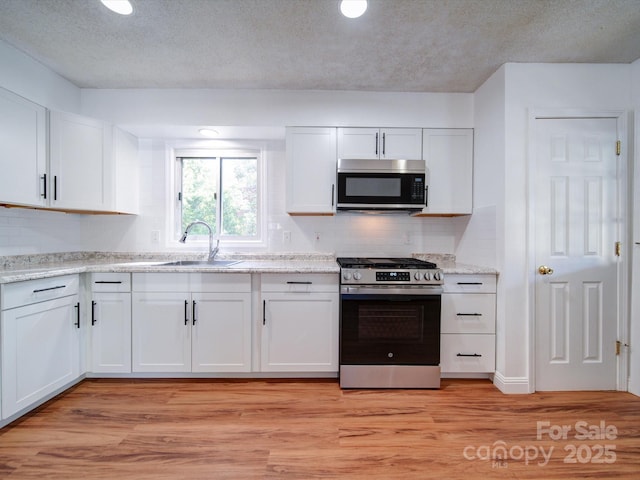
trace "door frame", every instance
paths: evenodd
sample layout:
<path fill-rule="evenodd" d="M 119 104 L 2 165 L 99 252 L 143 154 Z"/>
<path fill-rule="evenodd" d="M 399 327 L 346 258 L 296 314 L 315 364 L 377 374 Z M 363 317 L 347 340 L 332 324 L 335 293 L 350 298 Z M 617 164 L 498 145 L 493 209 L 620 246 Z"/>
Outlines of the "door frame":
<path fill-rule="evenodd" d="M 626 110 L 604 110 L 563 108 L 528 109 L 527 156 L 527 222 L 528 228 L 527 269 L 529 308 L 529 346 L 528 364 L 529 390 L 532 394 L 536 387 L 536 310 L 535 306 L 536 290 L 536 278 L 535 267 L 536 263 L 535 219 L 536 207 L 535 203 L 536 135 L 536 121 L 546 119 L 615 118 L 618 138 L 621 143 L 620 160 L 618 164 L 618 205 L 620 217 L 618 237 L 622 245 L 622 253 L 620 257 L 617 275 L 618 281 L 618 309 L 616 338 L 624 345 L 629 343 L 630 321 L 630 272 L 633 243 L 631 236 L 631 210 L 629 202 L 631 188 L 630 161 L 627 125 L 630 112 Z M 623 347 L 617 358 L 617 366 L 616 383 L 618 391 L 628 391 L 629 357 L 628 348 Z"/>

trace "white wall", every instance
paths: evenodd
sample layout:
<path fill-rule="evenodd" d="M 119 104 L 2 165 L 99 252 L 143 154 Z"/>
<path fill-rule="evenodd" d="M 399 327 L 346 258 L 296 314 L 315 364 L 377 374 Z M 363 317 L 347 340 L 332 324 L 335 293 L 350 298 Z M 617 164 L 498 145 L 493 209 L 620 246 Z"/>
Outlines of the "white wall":
<path fill-rule="evenodd" d="M 473 94 L 393 93 L 322 91 L 198 90 L 95 90 L 82 90 L 83 114 L 131 127 L 146 125 L 229 125 L 246 127 L 259 126 L 319 125 L 338 126 L 346 125 L 468 128 L 473 126 Z M 273 252 L 318 252 L 345 255 L 406 255 L 416 252 L 454 253 L 464 230 L 459 222 L 452 218 L 366 217 L 359 215 L 342 214 L 332 217 L 291 217 L 285 213 L 285 146 L 283 141 L 272 141 L 266 152 L 268 158 L 267 173 L 268 197 L 266 229 L 267 245 L 261 249 Z M 136 218 L 87 218 L 87 249 L 128 251 L 197 250 L 205 247 L 188 241 L 185 246 L 176 243 L 166 211 L 169 193 L 172 188 L 166 146 L 159 140 L 144 140 L 141 144 L 143 171 L 141 175 L 141 193 L 143 199 L 140 216 Z M 149 243 L 153 230 L 161 231 L 161 244 Z M 291 242 L 283 242 L 283 231 L 291 232 Z M 225 250 L 238 251 L 238 246 Z M 99 228 L 107 223 L 108 229 Z"/>
<path fill-rule="evenodd" d="M 0 40 L 0 86 L 26 98 L 47 108 L 80 113 L 80 89 L 62 77 L 58 75 L 43 65 L 12 46 Z"/>
<path fill-rule="evenodd" d="M 461 262 L 490 266 L 495 268 L 501 273 L 498 277 L 498 290 L 496 337 L 496 371 L 503 376 L 508 362 L 506 342 L 513 340 L 507 338 L 505 330 L 505 303 L 502 299 L 505 293 L 502 272 L 505 268 L 503 255 L 505 238 L 497 232 L 503 232 L 505 219 L 504 207 L 505 203 L 503 194 L 505 186 L 505 147 L 506 141 L 505 108 L 506 71 L 504 65 L 490 77 L 475 93 L 475 106 L 474 173 L 474 212 L 469 220 L 456 253 L 457 259 Z"/>
<path fill-rule="evenodd" d="M 82 89 L 82 108 L 85 115 L 104 119 L 119 125 L 219 125 L 248 126 L 370 126 L 469 128 L 473 126 L 473 95 L 467 94 L 367 92 L 250 90 L 152 89 L 137 90 L 133 89 L 110 90 Z"/>
<path fill-rule="evenodd" d="M 265 222 L 267 245 L 258 247 L 257 251 L 282 252 L 308 252 L 331 253 L 342 255 L 408 255 L 415 252 L 454 253 L 462 232 L 457 219 L 445 218 L 416 218 L 405 216 L 366 216 L 354 214 L 343 214 L 327 217 L 289 216 L 285 211 L 285 146 L 283 141 L 265 142 L 234 142 L 238 146 L 244 145 L 255 148 L 260 143 L 267 158 L 267 218 Z M 140 206 L 141 214 L 137 216 L 84 216 L 82 221 L 84 228 L 83 242 L 87 250 L 133 252 L 174 251 L 194 252 L 205 251 L 206 245 L 189 240 L 184 245 L 177 243 L 167 211 L 172 187 L 171 147 L 185 147 L 186 141 L 147 140 L 140 140 Z M 252 250 L 248 248 L 222 246 L 221 253 Z M 152 231 L 160 231 L 160 243 L 151 243 Z M 283 231 L 290 232 L 290 242 L 283 242 Z"/>
<path fill-rule="evenodd" d="M 635 132 L 634 139 L 635 164 L 634 179 L 634 225 L 632 239 L 634 243 L 633 252 L 632 291 L 631 297 L 632 301 L 630 340 L 630 373 L 629 390 L 636 395 L 640 395 L 640 59 L 632 63 L 632 103 L 635 110 L 634 127 Z"/>
<path fill-rule="evenodd" d="M 629 65 L 530 64 L 507 64 L 503 67 L 505 76 L 504 91 L 504 144 L 498 144 L 498 148 L 504 147 L 503 164 L 495 166 L 498 182 L 495 190 L 501 193 L 496 205 L 497 249 L 497 267 L 499 271 L 497 326 L 499 336 L 497 358 L 498 362 L 497 375 L 506 391 L 526 391 L 527 387 L 532 388 L 532 367 L 529 363 L 529 331 L 531 323 L 529 289 L 530 280 L 528 222 L 528 114 L 533 109 L 589 109 L 593 110 L 628 109 L 631 104 L 631 70 Z M 477 164 L 489 165 L 486 156 L 492 153 L 478 149 L 476 159 Z M 485 95 L 484 86 L 478 90 L 477 102 Z M 495 77 L 499 72 L 488 80 L 497 84 L 497 94 L 500 88 Z M 491 129 L 499 142 L 500 133 Z M 482 107 L 476 116 L 480 120 Z"/>
<path fill-rule="evenodd" d="M 82 224 L 80 216 L 49 212 L 38 212 L 29 210 L 0 208 L 0 255 L 30 254 L 35 253 L 76 251 L 82 249 Z M 80 89 L 12 46 L 0 41 L 0 87 L 5 88 L 47 108 L 75 112 L 80 111 Z"/>

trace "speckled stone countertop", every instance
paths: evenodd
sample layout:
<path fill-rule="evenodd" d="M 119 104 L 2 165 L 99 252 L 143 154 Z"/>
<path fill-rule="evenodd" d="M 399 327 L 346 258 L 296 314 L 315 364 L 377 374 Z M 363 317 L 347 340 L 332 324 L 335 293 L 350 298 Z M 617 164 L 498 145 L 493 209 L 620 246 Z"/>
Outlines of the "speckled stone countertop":
<path fill-rule="evenodd" d="M 258 273 L 319 273 L 338 274 L 340 270 L 333 254 L 240 254 L 222 255 L 218 258 L 236 262 L 228 266 L 166 265 L 166 263 L 181 260 L 203 260 L 201 253 L 173 253 L 159 254 L 84 252 L 0 257 L 0 284 L 45 278 L 70 274 L 101 272 L 129 272 L 134 273 L 157 272 Z M 456 263 L 454 255 L 428 254 L 415 254 L 414 257 L 434 262 L 447 274 L 497 274 L 496 270 L 491 268 Z"/>

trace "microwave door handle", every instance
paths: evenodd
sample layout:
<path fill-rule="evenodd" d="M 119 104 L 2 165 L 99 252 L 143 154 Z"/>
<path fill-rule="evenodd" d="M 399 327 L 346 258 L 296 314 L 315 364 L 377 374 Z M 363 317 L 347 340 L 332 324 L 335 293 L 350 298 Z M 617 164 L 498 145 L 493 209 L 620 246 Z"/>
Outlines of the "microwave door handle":
<path fill-rule="evenodd" d="M 376 132 L 375 139 L 375 154 L 377 157 L 378 153 L 378 138 L 379 134 L 377 133 Z"/>
<path fill-rule="evenodd" d="M 428 207 L 428 202 L 429 186 L 427 185 L 425 185 L 425 207 Z"/>

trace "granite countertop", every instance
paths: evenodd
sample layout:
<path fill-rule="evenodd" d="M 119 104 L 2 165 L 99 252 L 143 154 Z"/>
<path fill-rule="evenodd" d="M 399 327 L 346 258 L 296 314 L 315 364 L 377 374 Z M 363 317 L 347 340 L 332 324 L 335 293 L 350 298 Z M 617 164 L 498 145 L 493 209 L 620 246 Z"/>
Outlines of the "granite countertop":
<path fill-rule="evenodd" d="M 152 272 L 183 273 L 187 272 L 210 273 L 317 273 L 339 274 L 340 270 L 333 254 L 241 254 L 220 256 L 220 259 L 227 259 L 237 262 L 227 266 L 175 265 L 165 265 L 176 260 L 202 260 L 201 255 L 169 254 L 160 255 L 144 254 L 113 254 L 92 252 L 81 252 L 74 254 L 49 254 L 28 256 L 0 257 L 0 284 L 45 278 L 70 274 L 105 272 L 145 273 Z M 416 258 L 432 261 L 442 268 L 444 274 L 498 274 L 494 268 L 457 263 L 453 255 L 415 254 Z"/>

